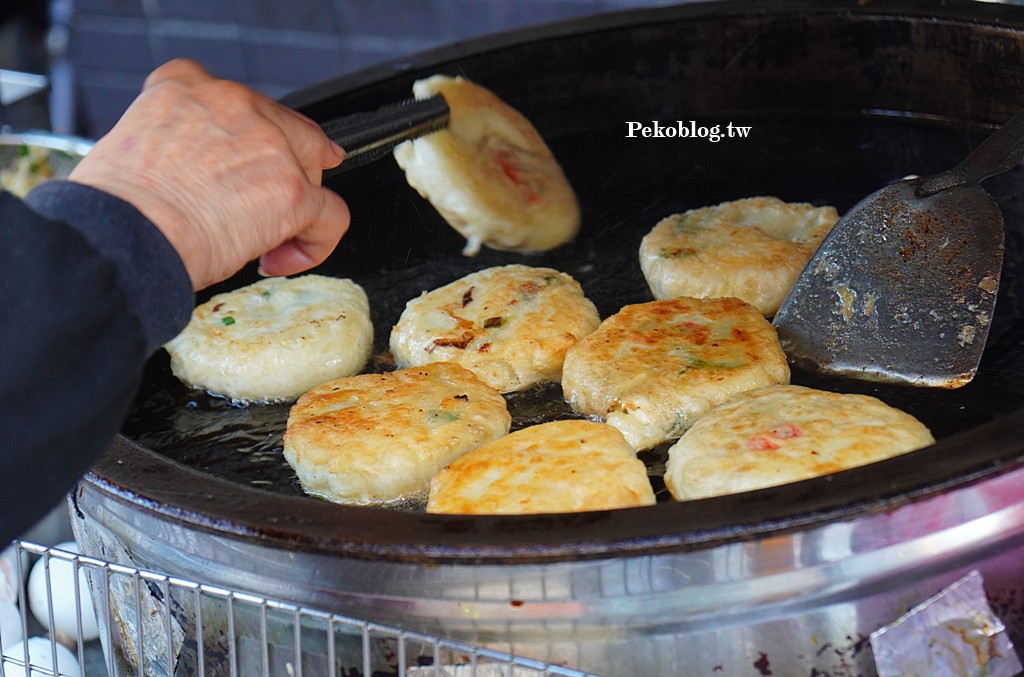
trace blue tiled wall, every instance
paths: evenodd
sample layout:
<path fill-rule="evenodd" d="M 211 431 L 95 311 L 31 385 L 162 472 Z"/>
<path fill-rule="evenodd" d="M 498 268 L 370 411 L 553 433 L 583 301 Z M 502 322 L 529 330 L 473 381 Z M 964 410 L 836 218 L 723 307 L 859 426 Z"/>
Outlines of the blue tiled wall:
<path fill-rule="evenodd" d="M 216 75 L 240 81 L 276 97 L 303 86 L 402 55 L 473 36 L 595 13 L 646 5 L 671 4 L 672 0 L 72 0 L 66 58 L 70 65 L 77 112 L 76 133 L 96 137 L 109 129 L 137 93 L 146 74 L 157 65 L 178 55 L 197 59 Z"/>

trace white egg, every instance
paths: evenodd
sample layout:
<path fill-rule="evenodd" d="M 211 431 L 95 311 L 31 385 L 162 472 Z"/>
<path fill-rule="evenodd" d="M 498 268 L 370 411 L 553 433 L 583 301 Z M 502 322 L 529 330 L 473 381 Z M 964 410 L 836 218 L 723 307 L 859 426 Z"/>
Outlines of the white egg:
<path fill-rule="evenodd" d="M 58 642 L 70 647 L 77 646 L 78 636 L 78 609 L 81 608 L 81 638 L 83 642 L 98 638 L 99 632 L 84 568 L 78 567 L 78 605 L 76 603 L 74 563 L 54 555 L 48 558 L 49 574 L 49 591 L 47 587 L 47 558 L 41 558 L 35 563 L 29 576 L 28 587 L 29 608 L 42 626 L 53 633 Z M 55 548 L 71 552 L 78 551 L 74 542 L 59 543 Z M 50 624 L 50 605 L 52 598 L 53 628 Z"/>
<path fill-rule="evenodd" d="M 0 552 L 0 599 L 16 603 L 18 599 L 18 592 L 21 586 L 27 567 L 27 558 L 22 558 L 23 564 L 20 577 L 18 566 L 18 549 L 14 544 Z"/>
<path fill-rule="evenodd" d="M 0 649 L 5 649 L 21 641 L 24 637 L 21 616 L 17 606 L 13 602 L 6 600 L 0 600 Z"/>
<path fill-rule="evenodd" d="M 41 677 L 55 674 L 54 667 L 54 646 L 48 638 L 42 637 L 34 637 L 27 640 L 29 655 L 29 671 L 20 664 L 24 662 L 24 641 L 4 650 L 3 666 L 5 677 Z M 63 677 L 81 677 L 81 669 L 76 655 L 60 644 L 56 644 L 56 673 Z"/>

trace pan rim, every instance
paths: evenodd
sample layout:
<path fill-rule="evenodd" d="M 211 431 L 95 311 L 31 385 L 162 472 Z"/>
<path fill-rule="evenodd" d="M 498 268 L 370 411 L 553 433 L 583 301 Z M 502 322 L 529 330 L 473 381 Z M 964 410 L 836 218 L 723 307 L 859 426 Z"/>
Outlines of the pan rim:
<path fill-rule="evenodd" d="M 303 111 L 321 98 L 323 89 L 353 93 L 365 86 L 452 61 L 531 42 L 538 43 L 565 37 L 607 30 L 619 30 L 669 21 L 708 18 L 709 14 L 730 18 L 771 16 L 775 18 L 829 15 L 866 18 L 928 18 L 937 22 L 956 22 L 988 26 L 1002 31 L 1024 29 L 1024 14 L 1012 6 L 974 0 L 951 0 L 943 3 L 940 17 L 930 0 L 902 0 L 887 3 L 863 2 L 852 3 L 847 0 L 773 0 L 769 2 L 752 2 L 748 0 L 699 0 L 666 6 L 608 11 L 583 17 L 508 30 L 426 49 L 407 56 L 392 59 L 289 92 L 278 100 L 283 104 Z"/>

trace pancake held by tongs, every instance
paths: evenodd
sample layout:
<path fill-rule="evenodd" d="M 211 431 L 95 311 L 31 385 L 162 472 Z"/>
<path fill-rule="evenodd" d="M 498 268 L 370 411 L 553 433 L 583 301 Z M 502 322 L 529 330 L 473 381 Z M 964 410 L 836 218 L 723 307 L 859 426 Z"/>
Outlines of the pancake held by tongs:
<path fill-rule="evenodd" d="M 817 372 L 870 380 L 922 386 L 956 388 L 971 382 L 978 369 L 995 308 L 1003 256 L 1004 225 L 1002 215 L 994 199 L 979 185 L 982 180 L 1014 168 L 1024 151 L 1024 110 L 987 139 L 953 170 L 923 178 L 909 178 L 882 189 L 859 202 L 834 226 L 789 293 L 773 321 L 786 352 L 793 363 Z"/>

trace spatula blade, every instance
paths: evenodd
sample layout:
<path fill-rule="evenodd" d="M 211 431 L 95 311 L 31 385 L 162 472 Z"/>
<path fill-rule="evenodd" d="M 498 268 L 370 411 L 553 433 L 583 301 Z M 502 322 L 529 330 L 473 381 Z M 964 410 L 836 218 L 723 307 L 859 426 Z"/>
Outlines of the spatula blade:
<path fill-rule="evenodd" d="M 965 385 L 975 376 L 986 342 L 996 300 L 1003 255 L 1003 217 L 993 198 L 979 185 L 958 186 L 922 198 L 917 195 L 916 180 L 910 179 L 888 186 L 859 202 L 837 223 L 808 264 L 773 320 L 787 355 L 796 365 L 813 371 L 868 380 L 921 386 L 955 388 Z"/>

